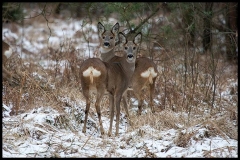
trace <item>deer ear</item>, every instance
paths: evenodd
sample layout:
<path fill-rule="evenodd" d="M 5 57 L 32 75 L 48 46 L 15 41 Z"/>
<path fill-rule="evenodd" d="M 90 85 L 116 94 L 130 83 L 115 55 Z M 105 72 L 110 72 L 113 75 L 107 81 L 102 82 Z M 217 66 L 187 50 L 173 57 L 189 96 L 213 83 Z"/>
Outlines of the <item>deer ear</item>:
<path fill-rule="evenodd" d="M 98 33 L 101 34 L 105 31 L 105 27 L 103 26 L 101 22 L 98 22 L 97 29 L 98 27 Z"/>
<path fill-rule="evenodd" d="M 119 31 L 119 23 L 117 22 L 112 28 L 112 33 L 116 34 L 117 35 Z"/>
<path fill-rule="evenodd" d="M 125 36 L 122 32 L 119 32 L 119 40 L 121 44 L 126 44 L 127 42 L 127 40 Z"/>
<path fill-rule="evenodd" d="M 141 43 L 142 37 L 142 33 L 140 31 L 134 38 L 134 43 L 138 45 Z"/>

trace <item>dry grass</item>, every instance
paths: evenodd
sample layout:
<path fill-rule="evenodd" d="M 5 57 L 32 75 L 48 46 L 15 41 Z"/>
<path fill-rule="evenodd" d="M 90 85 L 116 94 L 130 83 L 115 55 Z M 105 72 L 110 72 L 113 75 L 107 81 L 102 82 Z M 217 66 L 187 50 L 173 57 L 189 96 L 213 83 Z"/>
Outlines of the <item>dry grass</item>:
<path fill-rule="evenodd" d="M 138 116 L 132 114 L 131 119 L 133 124 L 128 130 L 133 130 L 145 125 L 149 125 L 156 129 L 178 128 L 178 123 L 186 126 L 190 126 L 201 122 L 203 118 L 210 115 L 213 117 L 219 114 L 224 118 L 220 121 L 210 123 L 220 127 L 216 131 L 219 133 L 223 132 L 232 137 L 236 138 L 237 133 L 233 132 L 236 126 L 230 125 L 231 121 L 236 121 L 238 115 L 237 108 L 234 104 L 238 103 L 237 94 L 237 85 L 230 85 L 229 81 L 233 81 L 237 79 L 236 66 L 232 66 L 223 61 L 221 57 L 215 60 L 219 62 L 216 65 L 214 75 L 212 70 L 209 66 L 213 61 L 206 55 L 196 55 L 192 59 L 191 55 L 184 59 L 182 54 L 172 51 L 160 53 L 160 51 L 155 53 L 157 59 L 164 59 L 164 54 L 167 60 L 161 61 L 156 61 L 161 75 L 157 78 L 155 92 L 155 99 L 159 101 L 155 106 L 157 112 L 155 114 L 149 113 Z M 65 43 L 66 45 L 61 46 L 65 52 L 60 52 L 51 48 L 47 58 L 57 62 L 66 60 L 64 67 L 57 63 L 53 66 L 48 68 L 43 68 L 38 64 L 30 62 L 26 60 L 22 60 L 17 57 L 12 58 L 8 65 L 8 69 L 12 71 L 19 70 L 23 76 L 19 77 L 19 81 L 18 85 L 12 86 L 7 82 L 3 82 L 3 104 L 14 106 L 11 114 L 16 114 L 23 113 L 38 106 L 52 106 L 63 114 L 66 114 L 62 107 L 66 107 L 74 108 L 68 103 L 63 101 L 61 97 L 68 97 L 73 103 L 84 99 L 81 93 L 80 83 L 78 79 L 78 69 L 83 59 L 76 56 L 76 52 L 73 48 L 69 50 L 69 43 Z M 102 104 L 102 115 L 108 114 L 108 98 L 104 97 Z M 232 100 L 221 96 L 221 91 L 230 90 L 232 96 Z M 216 88 L 215 99 L 213 103 L 213 94 L 212 90 L 214 85 Z M 67 123 L 66 115 L 59 119 L 59 124 L 61 119 Z M 233 72 L 227 71 L 230 65 Z M 149 101 L 148 95 L 145 95 L 146 101 Z M 213 82 L 213 76 L 215 76 L 215 85 Z M 176 116 L 176 113 L 179 113 L 183 116 Z M 176 56 L 169 57 L 172 53 Z M 189 52 L 187 55 L 194 54 Z M 92 112 L 96 111 L 93 108 Z"/>
<path fill-rule="evenodd" d="M 211 58 L 211 52 L 204 55 L 196 53 L 184 46 L 180 50 L 171 50 L 167 49 L 154 51 L 154 61 L 158 66 L 160 74 L 156 81 L 155 95 L 154 97 L 159 103 L 155 102 L 156 113 L 153 114 L 149 112 L 138 117 L 135 112 L 130 113 L 132 124 L 126 131 L 132 131 L 137 130 L 140 137 L 150 134 L 140 127 L 149 125 L 156 130 L 178 129 L 179 133 L 175 141 L 176 145 L 182 147 L 186 147 L 191 139 L 195 137 L 197 131 L 182 133 L 183 129 L 200 124 L 208 128 L 204 135 L 205 137 L 219 135 L 223 137 L 227 136 L 237 140 L 238 134 L 238 106 L 238 84 L 234 84 L 238 78 L 237 71 L 238 67 L 225 61 L 223 56 L 217 56 L 218 50 L 213 53 L 214 59 Z M 81 63 L 85 57 L 79 56 L 80 50 L 75 50 L 71 40 L 66 40 L 58 49 L 49 47 L 41 50 L 41 54 L 31 58 L 31 52 L 25 49 L 25 53 L 29 53 L 26 59 L 21 59 L 17 56 L 11 58 L 8 64 L 7 68 L 14 73 L 17 71 L 22 73 L 17 82 L 3 82 L 3 87 L 2 96 L 3 104 L 13 107 L 10 115 L 18 115 L 29 111 L 39 107 L 50 107 L 60 112 L 53 122 L 47 122 L 41 126 L 36 126 L 40 128 L 48 128 L 48 131 L 54 130 L 51 125 L 57 126 L 59 128 L 69 129 L 75 133 L 83 122 L 85 106 L 80 104 L 85 101 L 82 95 L 79 79 L 78 70 Z M 45 133 L 38 130 L 31 132 L 21 123 L 15 123 L 23 126 L 18 135 L 12 135 L 14 139 L 27 137 L 30 133 L 39 138 Z M 106 95 L 101 103 L 101 107 L 102 116 L 109 117 L 109 105 L 108 98 Z M 41 59 L 56 62 L 47 67 L 43 67 L 38 63 Z M 146 148 L 148 147 L 142 146 L 142 150 L 146 153 L 146 157 L 157 157 Z M 93 117 L 96 112 L 92 102 L 89 117 Z M 112 155 L 115 150 L 114 146 L 108 152 L 108 158 Z M 51 146 L 61 150 L 65 150 L 64 146 Z M 126 144 L 130 144 L 131 138 L 125 138 Z M 147 102 L 149 102 L 147 93 L 145 96 Z M 206 153 L 206 157 L 210 157 L 211 153 Z M 143 109 L 151 109 L 144 105 Z M 59 155 L 53 155 L 53 157 L 59 157 Z M 224 90 L 226 95 L 221 94 Z M 64 65 L 59 64 L 64 61 Z M 135 108 L 132 105 L 130 109 Z M 125 113 L 122 106 L 122 112 Z M 6 108 L 2 107 L 3 111 Z"/>

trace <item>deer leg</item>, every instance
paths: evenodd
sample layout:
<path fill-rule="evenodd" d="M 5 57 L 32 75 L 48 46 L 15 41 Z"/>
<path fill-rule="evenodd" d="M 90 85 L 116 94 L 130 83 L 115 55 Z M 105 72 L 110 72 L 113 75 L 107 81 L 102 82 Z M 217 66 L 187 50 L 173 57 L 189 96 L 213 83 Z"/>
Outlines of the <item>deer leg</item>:
<path fill-rule="evenodd" d="M 150 105 L 152 113 L 155 113 L 153 106 L 153 99 L 154 89 L 155 79 L 154 79 L 152 84 L 150 84 L 150 91 L 149 89 L 150 95 Z"/>
<path fill-rule="evenodd" d="M 123 95 L 123 103 L 124 107 L 127 117 L 129 117 L 129 113 L 128 110 L 129 106 L 127 102 L 127 91 L 125 91 Z"/>
<path fill-rule="evenodd" d="M 141 94 L 141 90 L 138 89 L 138 86 L 133 86 L 134 95 L 135 95 L 138 101 L 138 113 L 136 114 L 141 115 L 142 105 Z"/>
<path fill-rule="evenodd" d="M 113 94 L 112 96 L 109 92 L 109 98 L 110 108 L 109 106 L 110 110 L 110 125 L 108 133 L 109 138 L 110 137 L 112 133 L 112 126 L 114 115 L 114 107 L 115 109 L 114 105 L 114 101 L 113 97 L 114 99 Z"/>
<path fill-rule="evenodd" d="M 116 105 L 116 130 L 115 135 L 116 137 L 119 133 L 119 127 L 120 113 L 120 103 L 121 99 L 122 95 L 121 97 L 122 94 L 115 96 L 114 103 L 114 108 Z"/>
<path fill-rule="evenodd" d="M 89 93 L 85 93 L 86 103 L 85 115 L 84 126 L 82 132 L 85 133 L 86 133 L 86 123 L 88 118 L 88 114 L 90 106 Z"/>
<path fill-rule="evenodd" d="M 123 103 L 126 114 L 129 121 L 129 124 L 132 125 L 133 123 L 131 121 L 130 116 L 128 110 L 129 106 L 130 106 L 128 102 L 127 104 L 127 92 L 129 91 L 125 91 L 122 97 L 123 97 Z"/>
<path fill-rule="evenodd" d="M 141 90 L 136 89 L 135 88 L 134 93 L 138 101 L 138 113 L 136 114 L 141 115 L 142 111 L 142 105 L 143 101 L 142 98 L 142 94 Z"/>
<path fill-rule="evenodd" d="M 97 94 L 97 98 L 96 101 L 95 106 L 97 113 L 99 121 L 99 123 L 100 127 L 101 135 L 104 135 L 104 131 L 101 118 L 101 114 L 100 103 L 102 98 L 104 94 L 104 92 L 99 93 Z"/>
<path fill-rule="evenodd" d="M 138 101 L 138 115 L 141 115 L 142 111 L 142 106 L 143 102 L 142 98 L 139 98 Z"/>

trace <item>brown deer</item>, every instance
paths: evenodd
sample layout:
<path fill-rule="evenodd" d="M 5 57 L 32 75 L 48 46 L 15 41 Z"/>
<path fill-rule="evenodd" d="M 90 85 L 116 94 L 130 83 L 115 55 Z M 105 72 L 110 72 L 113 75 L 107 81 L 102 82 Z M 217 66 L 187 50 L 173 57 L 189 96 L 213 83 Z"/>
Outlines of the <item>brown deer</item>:
<path fill-rule="evenodd" d="M 84 96 L 86 100 L 85 118 L 84 125 L 82 132 L 85 133 L 86 131 L 86 123 L 88 118 L 88 114 L 90 106 L 90 96 L 92 92 L 96 93 L 96 99 L 95 106 L 98 116 L 101 134 L 103 135 L 104 134 L 104 130 L 102 124 L 101 116 L 100 103 L 106 89 L 107 75 L 107 69 L 104 63 L 98 58 L 89 58 L 82 62 L 79 73 L 80 73 L 80 77 L 82 90 Z"/>
<path fill-rule="evenodd" d="M 135 71 L 133 77 L 132 81 L 133 85 L 131 89 L 128 90 L 133 90 L 134 93 L 138 100 L 138 105 L 139 111 L 138 109 L 138 113 L 140 116 L 142 111 L 143 97 L 143 92 L 145 89 L 149 89 L 149 97 L 150 101 L 149 106 L 151 107 L 151 111 L 154 113 L 153 103 L 153 99 L 155 84 L 156 78 L 158 74 L 157 66 L 156 65 L 153 61 L 146 57 L 139 57 L 141 58 L 137 58 Z M 100 48 L 101 58 L 104 62 L 108 62 L 111 58 L 115 56 L 114 52 L 114 48 L 115 48 L 114 44 L 116 44 L 115 36 L 114 34 L 110 32 L 106 32 L 105 28 L 99 21 L 98 25 L 98 29 L 100 42 L 101 50 Z M 128 107 L 127 100 L 127 94 L 126 92 L 123 96 L 123 105 L 127 116 L 129 117 Z M 112 32 L 119 29 L 119 25 L 116 24 L 112 29 Z M 111 44 L 112 48 L 110 49 L 104 49 L 104 47 L 109 45 L 107 44 Z M 104 45 L 105 42 L 107 45 Z"/>
<path fill-rule="evenodd" d="M 155 84 L 156 79 L 159 74 L 157 69 L 157 65 L 150 59 L 146 57 L 141 57 L 136 59 L 135 70 L 132 79 L 132 88 L 135 95 L 138 100 L 138 115 L 141 115 L 142 109 L 143 99 L 144 89 L 149 89 L 149 96 L 150 102 L 149 104 L 151 108 L 152 113 L 154 113 L 155 112 L 153 106 L 153 99 Z M 125 104 L 127 100 L 125 99 L 128 97 L 124 96 L 124 98 Z"/>
<path fill-rule="evenodd" d="M 100 126 L 101 134 L 104 134 L 104 131 L 102 125 L 100 107 L 100 103 L 103 96 L 105 92 L 106 86 L 106 84 L 102 82 L 108 81 L 106 80 L 107 72 L 105 64 L 103 64 L 101 60 L 103 60 L 105 62 L 109 60 L 115 56 L 114 54 L 114 50 L 116 41 L 119 31 L 119 24 L 118 22 L 113 26 L 111 30 L 106 30 L 102 23 L 98 21 L 97 29 L 98 27 L 98 33 L 100 45 L 101 61 L 100 59 L 96 58 L 91 58 L 85 61 L 82 65 L 82 70 L 87 67 L 90 66 L 94 67 L 94 66 L 98 65 L 98 67 L 94 69 L 95 68 L 91 68 L 92 72 L 100 73 L 98 71 L 98 70 L 102 71 L 101 76 L 100 74 L 98 78 L 95 78 L 96 83 L 94 85 L 96 86 L 89 88 L 86 86 L 90 84 L 82 84 L 86 81 L 82 80 L 81 79 L 82 85 L 83 95 L 85 96 L 86 100 L 85 122 L 84 124 L 83 131 L 85 134 L 86 130 L 86 121 L 87 121 L 90 104 L 90 93 L 83 93 L 86 92 L 95 90 L 95 93 L 97 90 L 97 93 L 95 105 L 98 115 Z M 91 82 L 93 83 L 93 77 L 90 78 Z M 100 79 L 98 80 L 96 82 L 96 79 Z M 84 77 L 79 76 L 82 78 Z M 79 72 L 82 73 L 82 71 Z"/>
<path fill-rule="evenodd" d="M 119 33 L 119 37 L 124 47 L 124 52 L 122 57 L 115 56 L 108 61 L 109 62 L 104 62 L 99 59 L 95 58 L 89 58 L 83 62 L 80 68 L 80 74 L 81 84 L 84 97 L 85 95 L 86 101 L 85 120 L 84 122 L 83 133 L 87 132 L 86 131 L 86 123 L 90 106 L 90 102 L 89 100 L 90 96 L 90 92 L 95 91 L 96 93 L 96 100 L 95 105 L 97 112 L 99 120 L 101 134 L 104 135 L 104 130 L 102 124 L 100 106 L 100 102 L 106 90 L 109 94 L 110 108 L 110 125 L 108 135 L 111 136 L 112 132 L 112 126 L 114 114 L 115 107 L 117 111 L 116 114 L 116 131 L 115 135 L 118 135 L 119 131 L 120 107 L 120 103 L 122 96 L 131 85 L 131 79 L 134 72 L 137 53 L 138 48 L 141 41 L 142 34 L 138 33 L 135 37 L 133 41 L 127 41 L 127 40 L 123 33 Z"/>
<path fill-rule="evenodd" d="M 142 36 L 141 32 L 140 32 L 136 35 L 132 41 L 128 41 L 125 36 L 121 31 L 119 34 L 119 38 L 123 48 L 123 57 L 121 57 L 115 56 L 106 63 L 108 67 L 108 82 L 107 91 L 111 94 L 109 95 L 110 109 L 110 126 L 109 130 L 108 135 L 111 136 L 112 130 L 112 124 L 114 115 L 114 111 L 115 107 L 117 111 L 116 114 L 116 131 L 115 135 L 118 135 L 119 131 L 120 106 L 120 102 L 123 95 L 125 95 L 127 91 L 132 85 L 131 80 L 134 73 L 137 54 L 137 52 L 141 42 Z M 127 106 L 124 105 L 125 109 L 128 115 L 128 113 Z M 129 61 L 129 56 L 131 59 L 131 61 Z"/>
<path fill-rule="evenodd" d="M 98 27 L 97 25 L 99 38 L 100 46 L 100 59 L 105 62 L 107 62 L 115 56 L 115 47 L 118 42 L 118 37 L 117 37 L 119 30 L 119 25 L 118 21 L 112 28 L 111 31 L 106 30 L 104 26 L 101 22 L 98 22 Z M 127 115 L 129 118 L 128 105 L 127 107 L 127 102 L 124 101 L 124 108 Z M 120 55 L 122 53 L 121 51 Z M 126 99 L 125 97 L 124 99 Z"/>

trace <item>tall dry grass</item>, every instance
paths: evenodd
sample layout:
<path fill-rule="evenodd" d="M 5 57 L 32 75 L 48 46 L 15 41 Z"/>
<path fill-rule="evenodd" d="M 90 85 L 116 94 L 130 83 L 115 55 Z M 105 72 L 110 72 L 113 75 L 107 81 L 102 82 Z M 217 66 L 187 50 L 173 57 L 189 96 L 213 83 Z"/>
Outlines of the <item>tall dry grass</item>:
<path fill-rule="evenodd" d="M 148 125 L 156 129 L 161 130 L 174 128 L 179 129 L 185 128 L 200 124 L 209 127 L 209 132 L 205 136 L 216 134 L 227 135 L 233 139 L 237 139 L 238 108 L 237 107 L 238 101 L 237 66 L 229 63 L 225 61 L 223 56 L 219 55 L 217 50 L 203 54 L 197 53 L 186 45 L 178 49 L 166 49 L 156 50 L 152 53 L 154 61 L 158 66 L 160 74 L 156 81 L 155 96 L 154 95 L 156 112 L 155 114 L 148 112 L 138 117 L 133 110 L 136 106 L 131 105 L 130 110 L 131 119 L 133 123 L 127 130 L 130 131 L 141 128 L 141 126 Z M 49 48 L 43 51 L 43 53 L 49 53 L 40 60 L 48 60 L 52 62 L 48 67 L 43 67 L 35 61 L 40 61 L 39 56 L 34 59 L 20 59 L 19 56 L 12 57 L 7 66 L 8 69 L 13 72 L 20 69 L 22 76 L 19 76 L 19 83 L 11 86 L 9 82 L 3 82 L 2 100 L 4 104 L 13 106 L 11 115 L 20 114 L 41 106 L 50 106 L 62 113 L 56 120 L 55 124 L 61 127 L 69 128 L 74 131 L 78 129 L 68 120 L 70 119 L 80 125 L 83 121 L 84 115 L 84 105 L 80 105 L 79 101 L 84 100 L 81 91 L 78 72 L 81 63 L 85 57 L 78 56 L 80 51 L 71 46 L 71 42 L 66 40 L 58 49 Z M 179 137 L 175 142 L 180 146 L 186 145 L 191 134 L 181 134 L 179 131 Z M 102 103 L 102 115 L 108 117 L 109 111 L 108 97 L 104 97 Z M 94 106 L 90 108 L 90 116 L 96 114 Z M 145 100 L 149 103 L 149 98 L 146 93 Z M 65 111 L 65 107 L 70 108 L 70 112 Z M 149 109 L 146 104 L 143 108 L 147 110 Z M 132 93 L 130 97 L 135 97 Z M 13 54 L 18 56 L 18 53 Z M 144 134 L 144 132 L 139 133 Z"/>

